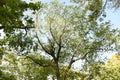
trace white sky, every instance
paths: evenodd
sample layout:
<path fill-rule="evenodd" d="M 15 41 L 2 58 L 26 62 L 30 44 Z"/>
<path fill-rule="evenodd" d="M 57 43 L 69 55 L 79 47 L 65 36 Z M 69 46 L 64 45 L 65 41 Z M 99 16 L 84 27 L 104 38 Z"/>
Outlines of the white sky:
<path fill-rule="evenodd" d="M 111 20 L 111 22 L 114 26 L 112 27 L 116 28 L 119 28 L 120 30 L 120 9 L 115 10 L 111 9 L 113 10 L 108 9 L 110 10 L 106 10 L 107 14 L 106 20 Z"/>

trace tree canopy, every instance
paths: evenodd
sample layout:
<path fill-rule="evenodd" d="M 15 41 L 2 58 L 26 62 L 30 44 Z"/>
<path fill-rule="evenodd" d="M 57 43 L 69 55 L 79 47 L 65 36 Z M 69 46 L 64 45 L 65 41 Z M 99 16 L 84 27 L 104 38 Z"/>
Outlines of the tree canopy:
<path fill-rule="evenodd" d="M 103 21 L 106 16 L 103 12 L 104 4 L 104 0 L 84 0 L 84 2 L 80 2 L 83 4 L 73 4 L 69 5 L 62 3 L 58 0 L 54 0 L 49 3 L 44 3 L 31 1 L 28 3 L 24 1 L 18 0 L 2 0 L 0 3 L 0 29 L 3 29 L 5 36 L 0 41 L 0 79 L 2 80 L 6 79 L 7 80 L 16 80 L 14 79 L 21 80 L 23 79 L 28 80 L 46 80 L 50 78 L 53 80 L 57 79 L 58 80 L 88 80 L 95 79 L 99 80 L 103 79 L 107 80 L 112 79 L 119 80 L 119 54 L 112 58 L 106 64 L 100 56 L 104 54 L 104 51 L 113 50 L 118 51 L 119 47 L 120 29 L 112 29 L 109 21 Z M 80 60 L 82 61 L 81 65 L 78 70 L 74 69 L 74 64 Z M 109 73 L 109 77 L 105 76 Z M 110 76 L 114 74 L 113 77 Z M 112 70 L 109 68 L 113 68 Z"/>

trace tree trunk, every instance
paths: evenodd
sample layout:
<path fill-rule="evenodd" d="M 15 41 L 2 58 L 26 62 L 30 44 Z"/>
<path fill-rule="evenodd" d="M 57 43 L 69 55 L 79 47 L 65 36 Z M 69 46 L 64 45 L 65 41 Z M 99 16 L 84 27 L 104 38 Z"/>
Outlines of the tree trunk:
<path fill-rule="evenodd" d="M 56 68 L 56 74 L 57 80 L 60 80 L 60 75 L 59 68 Z"/>
<path fill-rule="evenodd" d="M 60 80 L 60 73 L 59 68 L 58 59 L 56 58 L 54 58 L 54 61 L 56 65 L 56 76 L 57 80 Z"/>

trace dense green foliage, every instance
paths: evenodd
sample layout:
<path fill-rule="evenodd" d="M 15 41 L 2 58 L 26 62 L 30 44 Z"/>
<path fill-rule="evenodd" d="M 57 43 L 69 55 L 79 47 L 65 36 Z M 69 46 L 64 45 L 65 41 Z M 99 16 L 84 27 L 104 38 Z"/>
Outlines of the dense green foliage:
<path fill-rule="evenodd" d="M 69 5 L 62 3 L 58 0 L 54 0 L 49 3 L 44 3 L 32 1 L 27 3 L 27 2 L 19 0 L 0 0 L 0 27 L 5 35 L 0 41 L 0 80 L 28 80 L 46 80 L 50 78 L 53 80 L 57 79 L 58 80 L 89 80 L 93 79 L 98 80 L 118 80 L 120 72 L 119 73 L 120 65 L 119 58 L 119 54 L 114 56 L 106 63 L 99 57 L 104 53 L 100 51 L 105 51 L 109 49 L 119 50 L 119 46 L 120 30 L 118 29 L 111 29 L 111 25 L 109 21 L 103 21 L 106 16 L 103 10 L 104 6 L 104 0 L 85 0 L 80 4 L 76 3 Z M 79 70 L 75 70 L 73 64 L 80 60 L 82 61 L 81 66 Z"/>
<path fill-rule="evenodd" d="M 31 2 L 27 3 L 25 1 L 17 0 L 0 0 L 0 6 L 1 4 L 0 9 L 0 29 L 3 29 L 3 31 L 5 35 L 4 39 L 1 39 L 0 44 L 2 49 L 3 48 L 5 47 L 10 50 L 14 50 L 13 49 L 19 53 L 25 52 L 23 51 L 27 49 L 32 49 L 30 48 L 31 46 L 29 45 L 32 45 L 32 41 L 29 36 L 28 38 L 27 35 L 30 33 L 26 33 L 29 31 L 30 32 L 29 28 L 30 29 L 35 28 L 34 23 L 34 16 L 36 12 L 36 11 L 40 9 L 42 4 L 39 2 L 35 3 Z M 6 47 L 7 45 L 9 47 Z M 13 3 L 15 4 L 12 4 Z"/>

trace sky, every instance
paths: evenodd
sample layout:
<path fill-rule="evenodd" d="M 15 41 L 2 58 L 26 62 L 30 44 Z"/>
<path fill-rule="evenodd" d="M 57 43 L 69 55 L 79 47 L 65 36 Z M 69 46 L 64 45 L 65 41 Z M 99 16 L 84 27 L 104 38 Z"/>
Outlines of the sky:
<path fill-rule="evenodd" d="M 118 28 L 120 29 L 120 9 L 116 10 L 107 10 L 107 15 L 106 20 L 111 20 L 111 22 L 113 25 L 113 27 Z"/>

